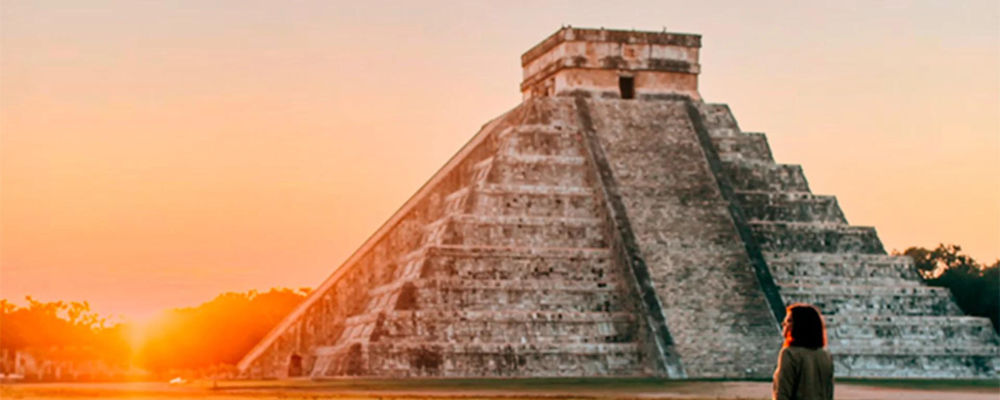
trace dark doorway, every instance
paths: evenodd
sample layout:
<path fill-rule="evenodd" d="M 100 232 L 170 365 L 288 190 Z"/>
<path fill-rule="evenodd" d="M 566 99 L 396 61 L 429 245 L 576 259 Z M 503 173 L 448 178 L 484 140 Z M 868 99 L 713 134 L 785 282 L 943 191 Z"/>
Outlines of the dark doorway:
<path fill-rule="evenodd" d="M 292 354 L 289 359 L 288 370 L 288 377 L 297 377 L 302 375 L 302 357 L 297 354 Z"/>
<path fill-rule="evenodd" d="M 620 94 L 622 99 L 633 99 L 635 96 L 634 77 L 626 76 L 620 76 L 619 79 Z"/>

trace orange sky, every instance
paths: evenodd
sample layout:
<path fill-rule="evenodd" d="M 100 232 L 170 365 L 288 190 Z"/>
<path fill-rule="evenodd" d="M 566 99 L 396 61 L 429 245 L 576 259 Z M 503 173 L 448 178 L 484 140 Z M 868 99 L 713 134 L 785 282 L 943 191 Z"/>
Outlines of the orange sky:
<path fill-rule="evenodd" d="M 90 301 L 99 312 L 144 318 L 163 308 L 199 304 L 224 291 L 317 285 L 487 121 L 519 103 L 520 54 L 564 24 L 692 32 L 703 34 L 701 93 L 707 101 L 729 103 L 744 130 L 766 132 L 778 162 L 802 164 L 815 193 L 836 195 L 851 224 L 876 226 L 888 250 L 956 242 L 982 262 L 1000 258 L 1000 8 L 996 2 L 844 2 L 823 5 L 776 2 L 690 4 L 686 2 L 457 2 L 453 3 L 367 2 L 106 2 L 50 3 L 6 0 L 0 9 L 0 296 Z"/>

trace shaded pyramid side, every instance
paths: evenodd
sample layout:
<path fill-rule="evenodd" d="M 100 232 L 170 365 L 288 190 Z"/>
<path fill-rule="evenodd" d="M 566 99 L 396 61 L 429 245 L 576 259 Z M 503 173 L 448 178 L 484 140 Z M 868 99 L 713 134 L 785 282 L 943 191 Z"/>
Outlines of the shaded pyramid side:
<path fill-rule="evenodd" d="M 649 270 L 652 285 L 660 299 L 676 348 L 688 377 L 764 378 L 772 375 L 781 341 L 778 320 L 773 315 L 729 210 L 730 204 L 721 192 L 688 113 L 692 100 L 685 98 L 652 101 L 605 99 L 579 99 L 577 104 L 586 129 L 594 134 L 607 162 L 611 185 L 615 187 L 636 241 L 637 256 L 643 258 Z"/>
<path fill-rule="evenodd" d="M 540 99 L 529 101 L 487 125 L 370 240 L 240 363 L 240 368 L 251 377 L 316 376 L 622 376 L 659 374 L 661 369 L 651 351 L 646 326 L 613 245 L 614 238 L 595 187 L 594 172 L 584 156 L 573 110 L 564 99 Z"/>
<path fill-rule="evenodd" d="M 890 256 L 886 254 L 874 228 L 849 225 L 834 196 L 813 195 L 800 166 L 775 163 L 764 134 L 742 132 L 727 106 L 720 104 L 701 104 L 700 113 L 706 133 L 710 137 L 726 181 L 732 186 L 735 201 L 744 214 L 754 241 L 775 279 L 784 303 L 806 302 L 820 306 L 828 325 L 829 348 L 834 357 L 837 377 L 880 377 L 995 378 L 1000 364 L 997 335 L 987 319 L 964 316 L 947 289 L 923 285 L 908 257 Z"/>

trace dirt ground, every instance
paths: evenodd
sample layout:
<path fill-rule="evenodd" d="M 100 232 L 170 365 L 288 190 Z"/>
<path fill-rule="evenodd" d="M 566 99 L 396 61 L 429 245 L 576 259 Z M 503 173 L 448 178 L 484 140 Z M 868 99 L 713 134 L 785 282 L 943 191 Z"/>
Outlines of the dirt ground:
<path fill-rule="evenodd" d="M 389 399 L 412 400 L 449 399 L 686 399 L 770 399 L 770 382 L 716 381 L 600 380 L 506 380 L 484 381 L 471 380 L 433 381 L 351 381 L 246 381 L 196 382 L 177 385 L 155 382 L 117 383 L 21 383 L 0 385 L 0 399 L 42 399 L 51 400 L 101 398 L 122 398 L 143 400 L 189 398 L 208 400 L 280 399 Z M 838 382 L 835 387 L 836 399 L 853 400 L 903 399 L 908 400 L 1000 400 L 1000 381 L 923 381 L 902 381 Z"/>

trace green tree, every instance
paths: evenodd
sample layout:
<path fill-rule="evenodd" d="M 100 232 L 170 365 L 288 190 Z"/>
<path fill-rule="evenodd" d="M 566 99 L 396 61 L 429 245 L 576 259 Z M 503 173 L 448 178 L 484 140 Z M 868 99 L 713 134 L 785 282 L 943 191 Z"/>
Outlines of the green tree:
<path fill-rule="evenodd" d="M 966 254 L 961 254 L 961 246 L 940 244 L 936 249 L 917 247 L 909 247 L 901 254 L 912 257 L 917 270 L 926 283 L 932 286 L 945 287 L 950 290 L 960 308 L 968 315 L 990 318 L 995 330 L 1000 334 L 1000 259 L 991 265 L 982 265 Z"/>

